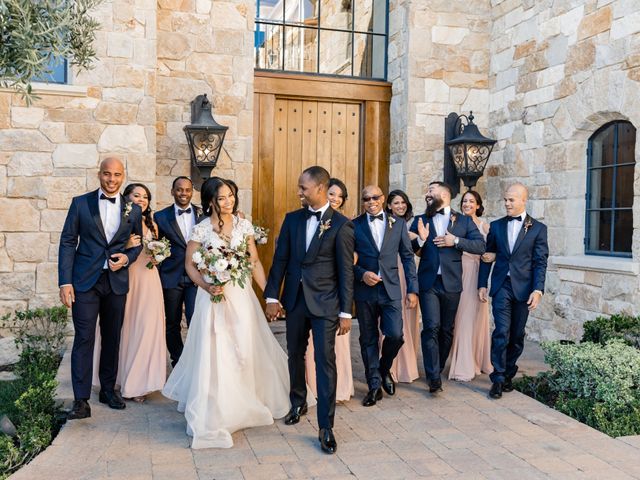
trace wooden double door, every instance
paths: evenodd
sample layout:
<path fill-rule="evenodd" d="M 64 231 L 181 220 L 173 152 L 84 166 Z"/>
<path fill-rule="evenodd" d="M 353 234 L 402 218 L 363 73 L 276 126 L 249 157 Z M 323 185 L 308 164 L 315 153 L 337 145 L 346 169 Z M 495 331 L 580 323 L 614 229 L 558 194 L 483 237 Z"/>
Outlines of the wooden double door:
<path fill-rule="evenodd" d="M 345 183 L 349 196 L 345 205 L 345 214 L 352 218 L 360 212 L 360 192 L 363 186 L 371 183 L 380 185 L 385 191 L 388 185 L 389 117 L 390 85 L 386 83 L 353 81 L 272 74 L 256 73 L 254 88 L 254 130 L 253 221 L 271 230 L 268 244 L 260 248 L 260 256 L 266 270 L 270 267 L 276 239 L 286 212 L 300 208 L 297 185 L 300 173 L 309 166 L 319 165 L 327 169 L 332 177 L 338 178 Z"/>

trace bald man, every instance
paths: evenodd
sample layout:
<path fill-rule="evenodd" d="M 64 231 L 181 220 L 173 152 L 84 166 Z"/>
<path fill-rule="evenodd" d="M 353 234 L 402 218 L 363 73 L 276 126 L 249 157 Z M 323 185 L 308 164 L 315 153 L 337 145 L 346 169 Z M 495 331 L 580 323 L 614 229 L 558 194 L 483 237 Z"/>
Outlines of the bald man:
<path fill-rule="evenodd" d="M 88 401 L 90 397 L 96 324 L 100 315 L 101 350 L 99 372 L 101 388 L 99 400 L 114 409 L 124 409 L 125 405 L 119 393 L 114 390 L 118 366 L 120 335 L 124 314 L 125 301 L 129 286 L 127 266 L 136 260 L 143 247 L 125 248 L 131 234 L 142 235 L 141 210 L 139 206 L 126 201 L 119 191 L 125 179 L 124 166 L 120 159 L 112 157 L 101 161 L 98 174 L 100 189 L 73 198 L 60 238 L 58 268 L 61 303 L 71 308 L 75 334 L 71 359 L 72 381 L 74 393 L 74 404 L 68 419 L 78 419 L 90 417 L 91 411 Z"/>
<path fill-rule="evenodd" d="M 484 260 L 495 260 L 491 277 L 491 288 L 489 294 L 492 298 L 492 311 L 495 323 L 495 328 L 492 334 L 491 359 L 494 370 L 490 376 L 492 383 L 489 396 L 495 399 L 501 398 L 502 394 L 513 390 L 512 380 L 518 369 L 517 362 L 524 348 L 525 328 L 529 313 L 537 308 L 544 290 L 548 254 L 547 227 L 527 214 L 526 207 L 528 192 L 524 184 L 516 183 L 508 188 L 504 196 L 504 202 L 507 215 L 491 223 Z M 481 262 L 478 281 L 480 302 L 487 302 L 487 286 L 492 264 Z"/>

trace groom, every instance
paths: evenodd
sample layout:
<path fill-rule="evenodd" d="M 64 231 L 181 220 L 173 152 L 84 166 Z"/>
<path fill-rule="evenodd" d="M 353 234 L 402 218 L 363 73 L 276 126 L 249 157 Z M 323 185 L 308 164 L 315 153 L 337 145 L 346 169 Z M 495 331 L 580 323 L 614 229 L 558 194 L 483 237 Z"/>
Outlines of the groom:
<path fill-rule="evenodd" d="M 58 269 L 59 273 L 60 299 L 65 306 L 71 307 L 75 334 L 71 359 L 71 373 L 75 401 L 68 419 L 78 419 L 91 417 L 89 402 L 91 388 L 96 322 L 100 316 L 101 348 L 99 374 L 101 388 L 98 400 L 114 409 L 125 409 L 125 404 L 119 393 L 114 389 L 118 367 L 120 337 L 126 297 L 129 287 L 128 265 L 132 264 L 142 250 L 141 246 L 127 249 L 126 244 L 131 234 L 142 235 L 142 218 L 140 206 L 127 201 L 119 192 L 125 177 L 123 163 L 117 158 L 112 157 L 101 161 L 98 174 L 101 188 L 86 194 L 73 198 L 60 238 Z"/>
<path fill-rule="evenodd" d="M 351 312 L 353 296 L 353 259 L 354 237 L 353 224 L 345 217 L 331 208 L 328 200 L 329 174 L 323 167 L 313 166 L 303 171 L 298 182 L 298 195 L 307 207 L 288 213 L 283 222 L 264 294 L 267 303 L 266 314 L 270 320 L 275 320 L 280 310 L 278 297 L 286 310 L 288 362 L 291 388 L 290 393 L 291 409 L 285 418 L 285 424 L 292 425 L 298 423 L 301 416 L 307 413 L 307 392 L 305 374 L 305 355 L 310 329 L 313 334 L 317 382 L 318 403 L 317 412 L 320 444 L 323 451 L 333 454 L 338 447 L 333 432 L 336 395 L 335 336 L 350 332 L 351 324 Z M 284 279 L 284 288 L 280 295 L 280 288 Z"/>

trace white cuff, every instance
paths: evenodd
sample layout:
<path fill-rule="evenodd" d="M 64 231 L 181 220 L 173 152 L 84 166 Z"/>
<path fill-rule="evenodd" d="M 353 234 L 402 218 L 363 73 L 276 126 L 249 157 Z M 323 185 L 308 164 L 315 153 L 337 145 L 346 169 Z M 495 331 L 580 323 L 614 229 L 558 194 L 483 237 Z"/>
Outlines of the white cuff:
<path fill-rule="evenodd" d="M 350 319 L 352 319 L 352 315 L 344 312 L 340 312 L 339 314 L 339 318 Z"/>
<path fill-rule="evenodd" d="M 424 247 L 423 246 L 426 242 L 426 240 L 422 240 L 418 235 L 417 240 L 418 244 L 420 247 Z"/>
<path fill-rule="evenodd" d="M 266 298 L 266 303 L 269 304 L 275 303 L 279 303 L 279 299 L 269 298 L 270 297 Z"/>

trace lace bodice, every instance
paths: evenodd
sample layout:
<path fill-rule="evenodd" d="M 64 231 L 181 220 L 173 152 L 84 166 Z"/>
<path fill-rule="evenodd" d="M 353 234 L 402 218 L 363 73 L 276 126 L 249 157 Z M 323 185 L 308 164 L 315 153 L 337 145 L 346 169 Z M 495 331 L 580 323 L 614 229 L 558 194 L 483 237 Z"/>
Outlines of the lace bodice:
<path fill-rule="evenodd" d="M 204 247 L 212 246 L 214 247 L 225 246 L 226 242 L 215 232 L 211 223 L 211 219 L 207 218 L 194 226 L 189 240 L 201 243 Z M 245 237 L 254 235 L 254 231 L 252 223 L 248 220 L 233 216 L 233 227 L 229 247 L 234 248 L 241 244 Z"/>

